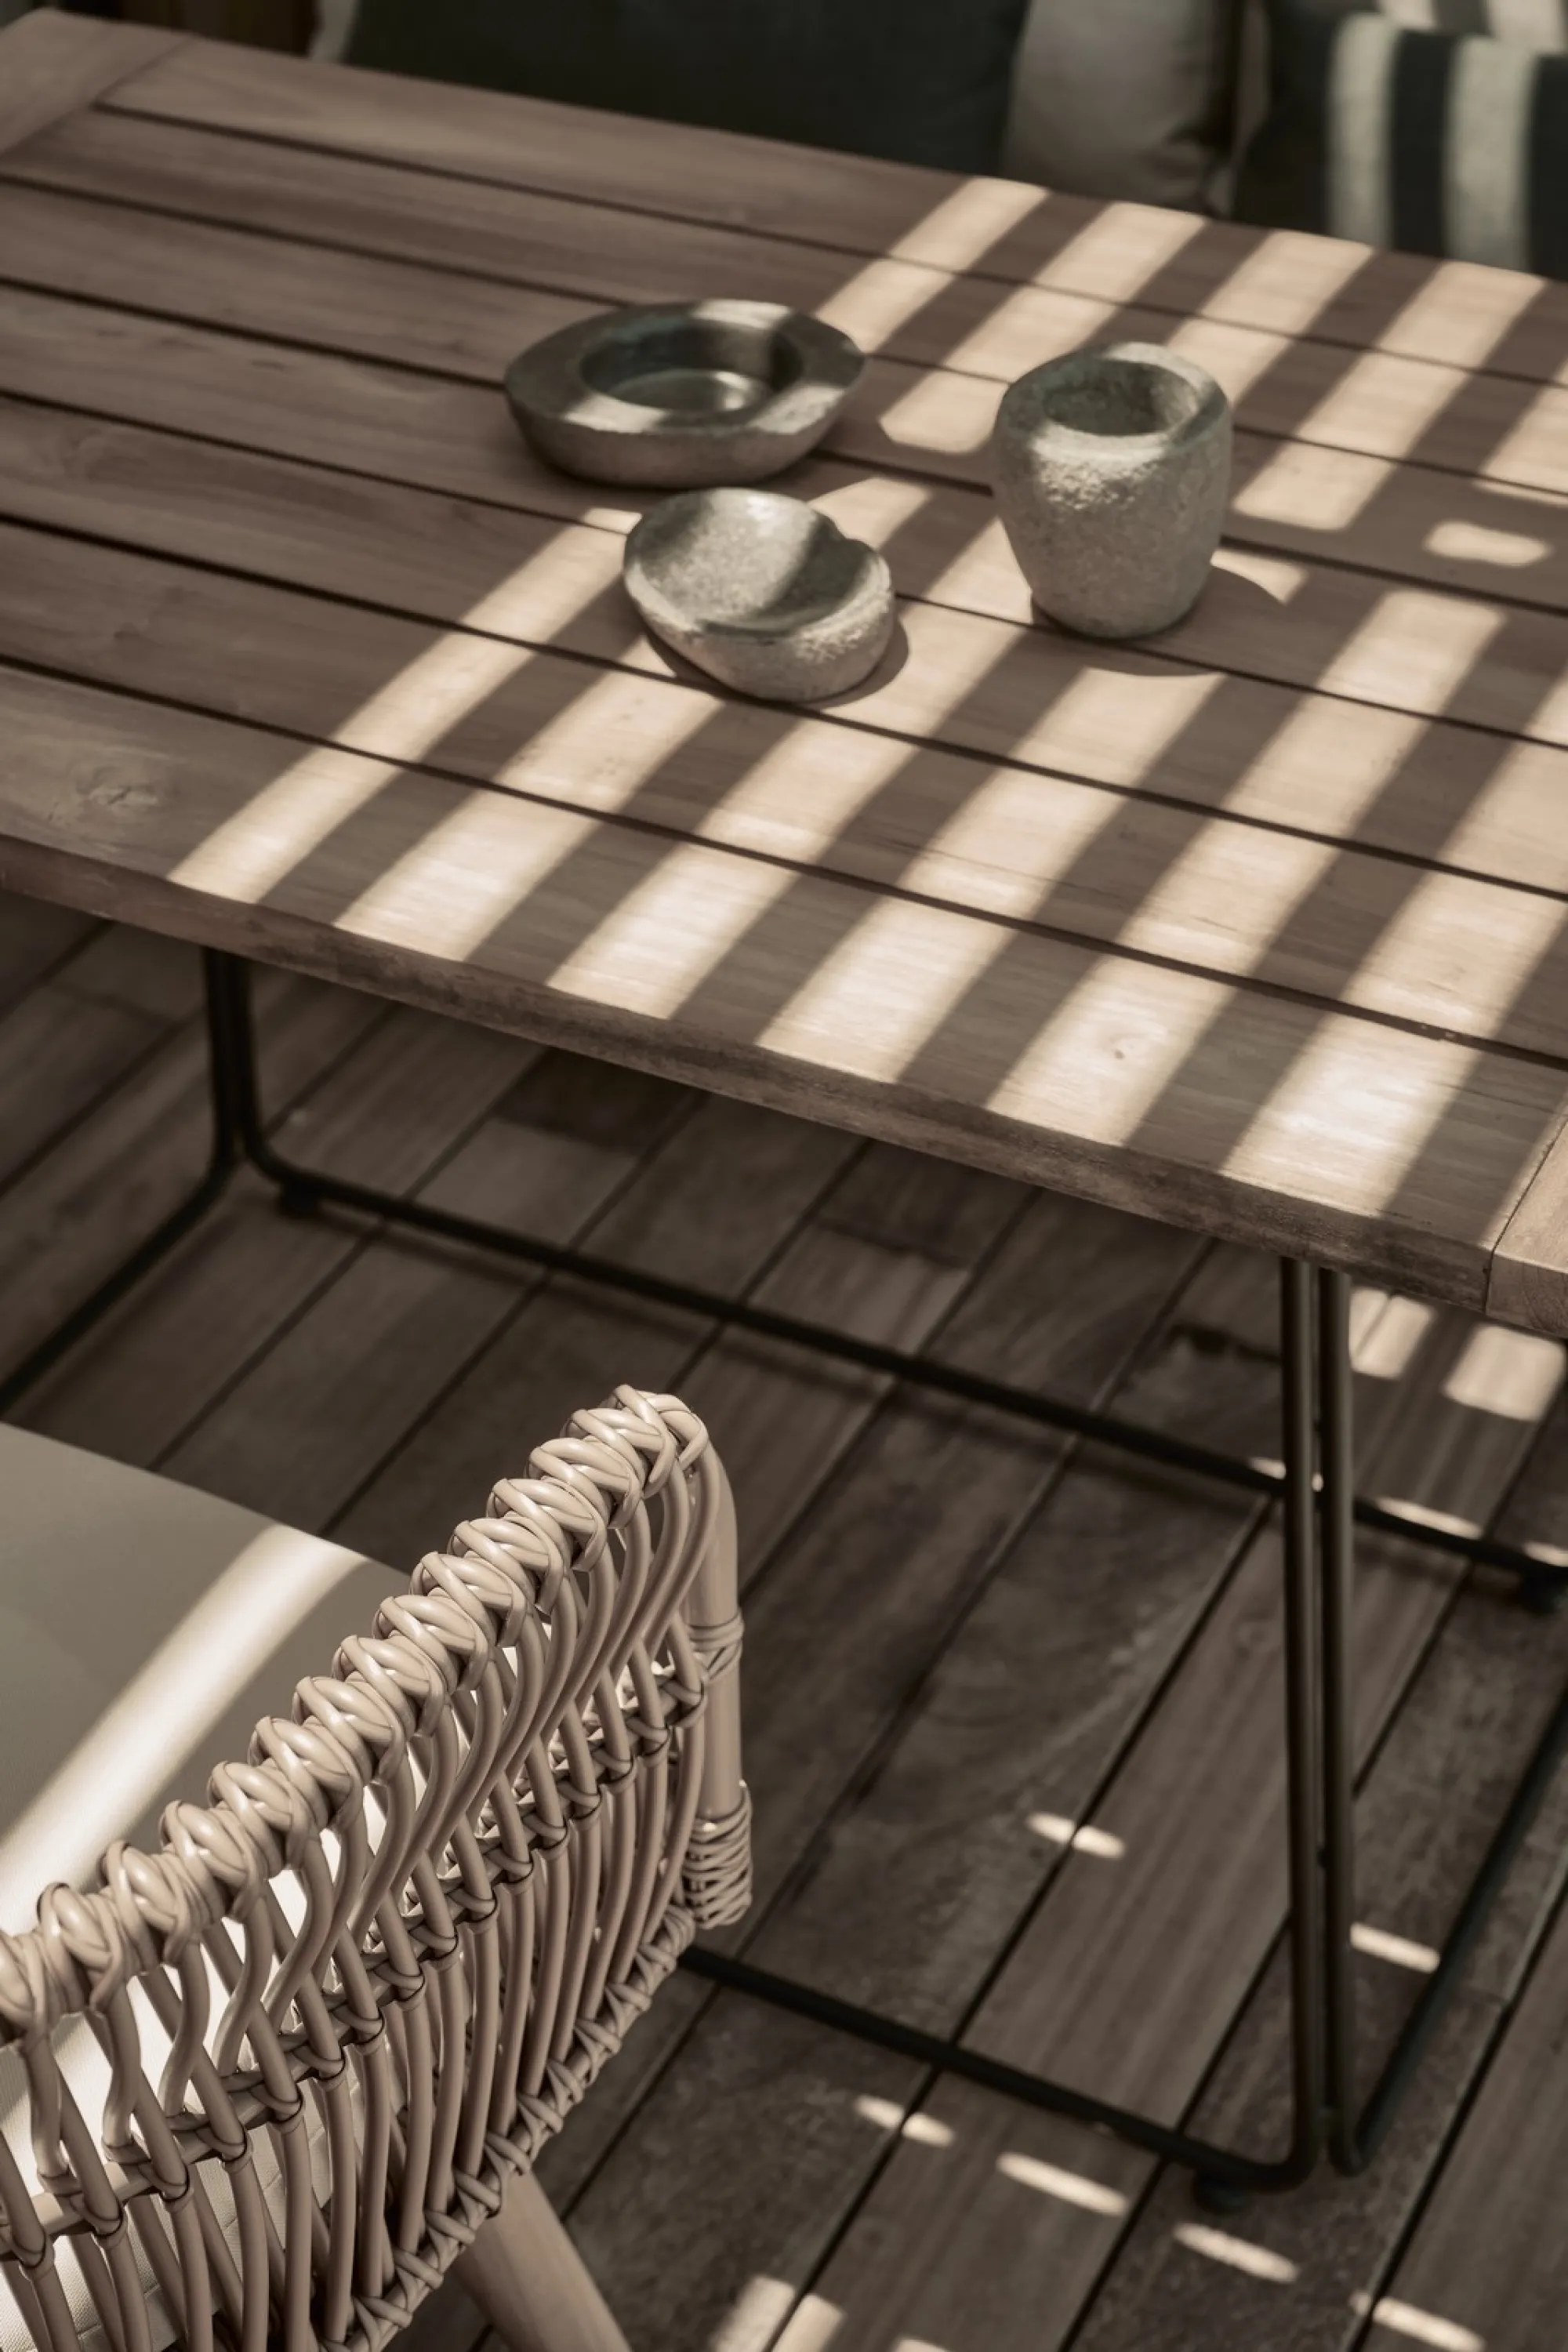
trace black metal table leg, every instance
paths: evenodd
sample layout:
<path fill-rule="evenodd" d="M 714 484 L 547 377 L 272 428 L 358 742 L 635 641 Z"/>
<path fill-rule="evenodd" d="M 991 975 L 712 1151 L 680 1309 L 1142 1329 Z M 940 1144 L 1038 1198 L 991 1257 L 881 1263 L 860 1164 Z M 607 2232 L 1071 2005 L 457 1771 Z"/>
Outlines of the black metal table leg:
<path fill-rule="evenodd" d="M 1355 2168 L 1355 1992 L 1352 1935 L 1355 1914 L 1354 1829 L 1355 1759 L 1353 1523 L 1354 1469 L 1349 1279 L 1341 1273 L 1321 1270 L 1317 1276 L 1319 1334 L 1320 1534 L 1321 1615 L 1321 1674 L 1327 2082 L 1330 2149 L 1337 2167 Z"/>

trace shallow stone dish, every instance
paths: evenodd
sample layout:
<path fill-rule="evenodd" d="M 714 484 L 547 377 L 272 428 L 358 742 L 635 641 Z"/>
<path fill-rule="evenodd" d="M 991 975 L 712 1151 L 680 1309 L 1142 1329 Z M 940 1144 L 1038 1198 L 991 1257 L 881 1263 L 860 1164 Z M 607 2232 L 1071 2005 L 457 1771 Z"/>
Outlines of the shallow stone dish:
<path fill-rule="evenodd" d="M 773 303 L 715 299 L 689 304 L 629 308 L 605 312 L 542 340 L 512 361 L 504 379 L 507 397 L 521 431 L 542 457 L 567 472 L 595 480 L 671 488 L 760 480 L 783 469 L 820 440 L 858 380 L 866 362 L 854 342 L 832 326 Z"/>
<path fill-rule="evenodd" d="M 886 652 L 896 623 L 892 583 L 884 559 L 806 503 L 776 492 L 731 487 L 687 492 L 668 499 L 643 519 L 628 538 L 624 561 L 625 584 L 651 632 L 675 651 L 736 691 L 770 700 L 816 701 L 846 692 L 867 678 Z"/>
<path fill-rule="evenodd" d="M 994 497 L 1015 554 L 1040 609 L 1072 630 L 1105 638 L 1136 638 L 1171 626 L 1191 608 L 1205 583 L 1226 510 L 1232 452 L 1231 412 L 1225 393 L 1205 369 L 1163 347 L 1130 342 L 1104 349 L 1074 352 L 1035 369 L 1010 386 L 1001 403 L 990 448 Z"/>

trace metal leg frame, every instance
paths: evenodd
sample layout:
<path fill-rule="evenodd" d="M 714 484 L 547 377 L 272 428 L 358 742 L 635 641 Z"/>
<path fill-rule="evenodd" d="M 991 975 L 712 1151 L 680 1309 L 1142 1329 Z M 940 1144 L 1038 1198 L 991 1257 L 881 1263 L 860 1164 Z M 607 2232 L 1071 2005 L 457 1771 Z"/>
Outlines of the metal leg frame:
<path fill-rule="evenodd" d="M 1527 1603 L 1543 1609 L 1562 1600 L 1568 1574 L 1495 1538 L 1436 1528 L 1354 1495 L 1348 1277 L 1291 1261 L 1281 1262 L 1282 1469 L 1246 1460 L 942 1364 L 293 1164 L 272 1149 L 262 1120 L 246 964 L 211 950 L 205 955 L 213 1096 L 213 1140 L 207 1171 L 192 1195 L 0 1387 L 0 1412 L 7 1409 L 200 1220 L 243 1162 L 270 1180 L 291 1214 L 331 1204 L 622 1291 L 1279 1501 L 1283 1522 L 1293 2116 L 1289 2145 L 1277 2159 L 1252 2158 L 1005 2063 L 957 2041 L 933 2036 L 703 1946 L 684 1956 L 694 1972 L 920 2063 L 1093 2126 L 1193 2171 L 1205 2201 L 1221 2207 L 1303 2182 L 1325 2154 L 1343 2172 L 1361 2170 L 1381 2144 L 1568 1746 L 1568 1696 L 1560 1703 L 1465 1902 L 1447 1943 L 1369 2098 L 1358 2105 L 1355 2079 L 1353 1544 L 1359 1524 L 1512 1573 Z"/>

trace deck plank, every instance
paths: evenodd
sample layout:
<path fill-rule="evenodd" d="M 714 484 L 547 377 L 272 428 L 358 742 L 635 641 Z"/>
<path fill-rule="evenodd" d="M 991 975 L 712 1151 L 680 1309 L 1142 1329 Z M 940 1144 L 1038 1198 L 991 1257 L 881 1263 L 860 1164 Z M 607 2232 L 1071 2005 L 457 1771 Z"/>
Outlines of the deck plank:
<path fill-rule="evenodd" d="M 926 2022 L 951 2020 L 1005 1947 L 1022 1907 L 1090 1867 L 1026 1829 L 1033 1810 L 1119 1821 L 1095 1801 L 1110 1756 L 1172 1737 L 1172 1697 L 1140 1714 L 1226 1570 L 1249 1508 L 1081 1453 L 1044 1508 L 1029 1507 L 1061 1455 L 1054 1442 L 882 1394 L 880 1384 L 692 1330 L 651 1330 L 618 1302 L 521 1279 L 518 1320 L 443 1398 L 440 1364 L 416 1362 L 402 1398 L 414 1427 L 339 1527 L 402 1558 L 486 1480 L 508 1433 L 637 1357 L 652 1378 L 681 1377 L 736 1452 L 759 1556 L 750 1601 L 752 1775 L 765 1799 L 757 1957 Z M 1271 1405 L 1267 1274 L 1234 1251 L 1205 1257 L 1173 1231 L 1047 1198 L 1016 1218 L 1012 1190 L 713 1097 L 666 1136 L 598 1223 L 595 1245 L 689 1278 L 763 1285 L 759 1294 L 1058 1391 L 1131 1372 L 1131 1410 L 1218 1444 L 1266 1447 Z M 833 2266 L 816 2273 L 888 2155 L 890 2125 L 921 2090 L 899 2063 L 679 1979 L 546 2160 L 547 2178 L 640 2343 L 686 2345 L 699 2319 L 772 2336 L 801 2288 L 816 2282 L 786 2352 L 832 2336 L 841 2352 L 870 2352 L 918 2319 L 867 2294 L 860 2251 L 891 2226 L 900 2274 L 917 2268 L 922 2208 L 888 2222 L 875 2192 Z M 1484 2163 L 1513 2133 L 1539 2066 L 1507 2068 L 1506 2004 L 1559 1871 L 1557 1813 L 1546 1817 L 1384 2168 L 1349 2190 L 1315 2189 L 1237 2226 L 1299 2267 L 1290 2289 L 1222 2269 L 1169 2237 L 1187 2210 L 1179 2183 L 1159 2190 L 1115 2262 L 1115 2221 L 1056 2205 L 1023 2179 L 1006 2184 L 1013 2225 L 953 2323 L 923 2305 L 917 2322 L 951 2352 L 1006 2342 L 1026 2311 L 1032 2352 L 1070 2305 L 1093 2352 L 1204 2341 L 1233 2352 L 1350 2352 L 1362 2323 L 1350 2297 L 1376 2290 L 1528 2352 L 1556 2281 L 1548 2221 L 1510 2238 L 1506 2276 L 1475 2236 L 1455 2283 L 1416 2266 L 1390 2279 L 1387 2254 L 1436 2168 L 1449 2121 L 1495 2038 Z M 615 1076 L 551 1056 L 496 1115 L 518 1044 L 355 1004 L 300 1044 L 298 983 L 269 977 L 260 987 L 289 1149 L 352 1171 L 386 1155 L 385 1181 L 450 1183 L 494 1213 L 522 1214 L 527 1181 L 566 1187 L 617 1129 Z M 1562 1669 L 1563 1647 L 1481 1593 L 1460 1602 L 1413 1685 L 1363 1801 L 1368 1916 L 1399 1933 L 1439 1937 L 1461 1875 Z M 142 1357 L 132 1318 L 36 1399 L 79 1441 L 186 1337 L 191 1395 L 208 1379 L 214 1442 L 271 1508 L 293 1495 L 300 1423 L 262 1411 L 245 1433 L 216 1332 L 202 1354 L 201 1319 L 231 1320 L 233 1235 L 214 1227 L 210 1258 L 181 1265 L 179 1317 L 149 1286 Z M 1459 1511 L 1504 1476 L 1529 1428 L 1444 1399 L 1458 1334 L 1430 1323 L 1413 1381 L 1362 1380 L 1363 1428 L 1392 1489 Z M 321 1370 L 290 1349 L 291 1306 L 254 1332 L 261 1375 L 315 1412 L 321 1508 L 370 1471 L 386 1433 L 353 1393 L 387 1350 L 336 1262 L 321 1271 Z M 1215 2121 L 1262 2137 L 1279 2126 L 1280 1986 L 1269 1971 L 1237 2019 L 1212 2098 Z M 109 931 L 81 986 L 188 1019 L 190 961 Z M 997 2105 L 946 2087 L 921 2111 L 960 2135 L 950 2146 L 902 2140 L 889 2173 L 921 2160 L 941 2184 L 947 2242 L 969 2242 L 952 2190 Z M 348 1221 L 300 1226 L 249 1206 L 245 1281 L 286 1301 L 294 1236 L 361 1247 Z M 1110 2180 L 1101 2145 L 1016 2113 L 999 2117 L 1000 2146 Z M 1568 1536 L 1551 1429 L 1515 1503 L 1514 1531 Z M 473 2352 L 478 2316 L 451 2288 L 422 2317 L 426 2352 Z M 1398 2021 L 1401 1985 L 1369 1961 L 1368 2050 Z M 114 1129 L 122 1156 L 145 1149 L 107 1100 L 79 1132 Z M 45 1156 L 58 1192 L 81 1147 L 73 1139 Z M 188 1146 L 200 1131 L 195 1092 L 175 1121 Z M 655 1133 L 654 1096 L 643 1096 L 631 1131 Z M 0 1243 L 10 1238 L 17 1195 L 0 1201 Z M 156 1058 L 139 1088 L 160 1104 Z"/>
<path fill-rule="evenodd" d="M 0 1019 L 8 1014 L 36 984 L 48 977 L 94 934 L 93 919 L 48 902 L 7 892 L 0 894 Z"/>
<path fill-rule="evenodd" d="M 1077 1751 L 1082 1790 L 1092 1788 L 1232 1553 L 1253 1507 L 1163 1481 L 1133 1484 L 1132 1518 L 1148 1545 L 1105 1549 L 1110 1518 L 1093 1528 L 1079 1498 L 1101 1482 L 1086 1462 L 1049 1439 L 1020 1449 L 983 1417 L 942 1414 L 919 1458 L 895 1483 L 876 1455 L 836 1509 L 832 1498 L 769 1579 L 781 1619 L 805 1618 L 799 1646 L 813 1721 L 820 1648 L 842 1622 L 836 1591 L 839 1560 L 884 1559 L 927 1561 L 934 1537 L 971 1549 L 1000 1504 L 1024 1529 L 993 1549 L 984 1591 L 931 1678 L 821 1829 L 798 1839 L 803 1863 L 747 1940 L 767 1965 L 799 1966 L 832 1990 L 931 2020 L 932 1979 L 943 1975 L 937 2014 L 949 2017 L 995 1957 L 995 1879 L 1012 1876 L 1016 1904 L 1049 1866 L 1052 1848 L 1026 1832 L 1008 1801 L 1005 1727 L 1026 1715 L 1037 1773 L 1033 1801 L 1071 1791 L 1046 1776 Z M 685 2210 L 704 2216 L 708 2276 L 700 2318 L 720 2326 L 758 2274 L 802 2286 L 889 2147 L 889 2124 L 919 2095 L 920 2071 L 892 2062 L 871 2110 L 857 2108 L 856 2046 L 823 2033 L 802 2069 L 800 2022 L 733 1998 L 720 1999 L 577 2209 L 584 2242 L 654 2346 L 686 2341 L 679 2281 L 658 2282 L 651 2255 Z M 1091 1227 L 1070 1255 L 1050 1202 L 1039 1202 L 967 1304 L 949 1342 L 962 1357 L 1086 1398 L 1098 1390 L 1137 1415 L 1196 1410 L 1199 1434 L 1237 1436 L 1237 1404 L 1255 1421 L 1260 1401 L 1258 1366 L 1166 1343 L 1146 1374 L 1120 1381 L 1192 1259 L 1172 1252 L 1157 1228 Z M 728 2082 L 777 2075 L 767 2136 L 752 2145 L 755 2174 L 737 2173 Z M 934 1766 L 921 1727 L 961 1723 L 968 1707 L 976 1715 L 970 1780 L 963 1747 Z M 795 2183 L 788 2153 L 798 2134 L 833 2144 L 831 2174 Z M 904 1877 L 919 1840 L 907 1803 L 916 1782 L 938 1851 Z M 776 1800 L 798 1814 L 794 1750 L 779 1745 Z M 1050 1651 L 1058 1674 L 1047 1711 L 1030 1671 Z M 994 1719 L 1000 1787 L 984 1774 L 982 1723 Z M 837 1540 L 856 1496 L 864 1517 L 851 1541 Z M 857 1857 L 866 1881 L 846 1909 L 840 1905 Z M 911 1400 L 901 1410 L 917 1439 L 929 1414 Z M 1073 1627 L 1095 1624 L 1075 1672 Z M 942 1937 L 934 1957 L 921 1948 L 921 1925 Z M 963 1885 L 979 1898 L 965 1933 Z M 959 1881 L 943 1937 L 937 1915 Z M 1019 1709 L 1008 1709 L 1008 1679 L 1016 1673 Z M 861 1941 L 879 1902 L 888 1916 Z"/>
<path fill-rule="evenodd" d="M 172 1475 L 252 1507 L 262 1494 L 279 1517 L 315 1531 L 330 1528 L 385 1460 L 397 1455 L 410 1430 L 532 1287 L 527 1272 L 494 1256 L 416 1236 L 386 1234 L 342 1254 L 331 1276 L 248 1374 L 235 1384 L 163 1464 Z M 615 1069 L 594 1070 L 587 1081 L 547 1055 L 524 1073 L 484 1126 L 468 1139 L 455 1120 L 456 1146 L 424 1194 L 438 1205 L 564 1242 L 578 1238 L 659 1139 L 662 1127 L 693 1108 L 679 1091 Z M 519 1467 L 514 1458 L 490 1463 L 449 1522 L 423 1526 L 406 1519 L 392 1564 L 411 1562 L 480 1507 L 497 1478 Z M 591 1131 L 559 1117 L 574 1079 L 579 1097 L 590 1090 L 595 1115 Z M 488 1129 L 501 1129 L 499 1150 Z"/>
<path fill-rule="evenodd" d="M 246 1173 L 217 1209 L 99 1330 L 90 1348 L 77 1350 L 27 1401 L 22 1419 L 45 1433 L 145 1466 L 156 1465 L 255 1359 L 262 1358 L 363 1244 L 366 1228 L 361 1220 L 279 1218 L 270 1188 Z M 416 1190 L 535 1056 L 521 1042 L 411 1012 L 385 1013 L 367 1002 L 365 1026 L 349 1051 L 289 1108 L 271 1053 L 263 1052 L 263 1102 L 279 1107 L 272 1139 L 286 1155 L 335 1175 L 397 1191 Z"/>
<path fill-rule="evenodd" d="M 1185 2352 L 1195 2343 L 1237 2352 L 1264 2341 L 1279 2352 L 1349 2352 L 1362 2342 L 1365 2307 L 1390 2287 L 1389 2271 L 1434 2171 L 1446 2171 L 1447 2135 L 1490 2056 L 1521 1968 L 1534 1951 L 1561 1880 L 1568 1830 L 1568 1782 L 1561 1782 L 1542 1814 L 1387 2144 L 1369 2170 L 1351 2182 L 1327 2173 L 1289 2199 L 1262 2201 L 1226 2228 L 1293 2273 L 1265 2279 L 1203 2252 L 1177 2234 L 1195 2219 L 1190 2184 L 1167 2174 L 1138 2214 L 1079 2341 L 1083 2352 Z M 1358 1865 L 1363 1918 L 1416 1946 L 1438 1948 L 1568 1672 L 1568 1630 L 1559 1620 L 1545 1629 L 1492 1589 L 1463 1594 L 1411 1690 L 1358 1806 Z M 1201 2129 L 1251 2147 L 1279 2147 L 1287 2135 L 1288 1990 L 1281 1952 L 1243 2014 L 1194 2118 Z M 1423 1979 L 1409 1969 L 1370 1958 L 1361 1967 L 1358 1991 L 1362 2082 L 1370 2088 Z M 1497 2166 L 1498 2215 L 1468 2208 L 1448 2221 L 1484 2264 L 1499 2218 L 1531 2198 L 1535 2167 L 1514 2146 Z M 1507 2302 L 1488 2282 L 1468 2312 L 1487 2314 L 1486 2345 L 1508 2345 Z M 1512 2250 L 1520 2276 L 1551 2277 L 1554 2235 L 1542 2201 L 1534 2263 Z M 1424 2288 L 1410 2298 L 1435 2314 L 1468 2315 Z M 1516 2126 L 1531 2103 L 1516 2084 L 1505 2093 Z"/>
<path fill-rule="evenodd" d="M 211 1124 L 205 1028 L 199 1017 L 182 1026 L 144 1062 L 134 1083 L 100 1098 L 89 1114 L 8 1190 L 0 1233 L 0 1281 L 6 1305 L 0 1371 L 18 1365 L 193 1188 L 204 1166 Z M 332 1063 L 376 1011 L 362 998 L 270 974 L 258 989 L 258 1016 L 281 1103 Z"/>
<path fill-rule="evenodd" d="M 833 1824 L 923 1688 L 921 1653 L 941 1649 L 1066 1457 L 1062 1442 L 947 1403 L 904 1394 L 893 1399 L 748 1599 L 748 1773 L 758 1797 L 760 1898 L 808 1903 Z M 864 2050 L 751 2004 L 720 1996 L 574 2214 L 610 2294 L 652 2347 L 712 2334 L 755 2275 L 796 2284 L 885 2137 L 875 2115 L 909 2092 L 909 2069 L 885 2057 L 868 2082 Z M 965 1354 L 993 1335 L 992 1368 L 1085 1399 L 1112 1392 L 1194 1254 L 1173 1235 L 1039 1202 L 976 1284 L 941 1348 Z M 660 2252 L 677 2231 L 698 2231 L 702 2258 L 693 2275 L 660 2270 Z M 737 2167 L 735 2129 L 744 2110 L 752 2169 Z M 843 1921 L 846 1967 L 855 1922 Z"/>
<path fill-rule="evenodd" d="M 1279 1930 L 1285 1906 L 1276 1539 L 1266 1532 L 1226 1588 L 1126 1765 L 1100 1796 L 1093 1821 L 1125 1849 L 1113 1864 L 1074 1854 L 1015 1944 L 966 2036 L 990 2052 L 1175 2122 L 1194 2097 Z M 931 2095 L 929 2111 L 953 2136 L 938 2168 L 921 2146 L 898 2147 L 818 2286 L 846 2314 L 845 2341 L 874 2352 L 906 2334 L 963 2352 L 975 2346 L 1058 2345 L 1076 2325 L 1118 2246 L 1117 2221 L 1137 2205 L 1155 2168 L 1139 2154 L 1042 2115 L 1026 2115 L 969 2085 L 947 2081 Z M 1428 1326 L 1412 1371 L 1368 1418 L 1363 1473 L 1371 1490 L 1479 1517 L 1505 1490 L 1530 1437 L 1530 1426 L 1456 1403 L 1444 1393 L 1470 1340 L 1457 1318 Z M 1456 1582 L 1451 1564 L 1405 1546 L 1363 1541 L 1358 1579 L 1358 1749 L 1366 1758 L 1442 1620 Z M 1067 2181 L 1054 2195 L 1033 2189 L 1030 2169 L 1045 2183 Z"/>

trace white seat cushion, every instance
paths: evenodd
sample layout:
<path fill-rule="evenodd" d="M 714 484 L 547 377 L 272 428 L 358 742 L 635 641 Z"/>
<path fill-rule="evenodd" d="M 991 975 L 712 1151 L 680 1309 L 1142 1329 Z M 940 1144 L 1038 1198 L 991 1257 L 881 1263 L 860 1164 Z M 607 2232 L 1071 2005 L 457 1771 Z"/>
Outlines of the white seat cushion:
<path fill-rule="evenodd" d="M 14 1932 L 33 1925 L 37 1898 L 49 1882 L 91 1883 L 105 1846 L 119 1835 L 153 1845 L 162 1809 L 176 1795 L 205 1802 L 207 1775 L 217 1763 L 246 1755 L 252 1728 L 263 1715 L 288 1712 L 294 1685 L 305 1674 L 327 1672 L 339 1643 L 368 1626 L 377 1605 L 401 1580 L 359 1553 L 282 1527 L 248 1509 L 8 1425 L 0 1424 L 0 1928 Z"/>
<path fill-rule="evenodd" d="M 294 1685 L 304 1675 L 328 1671 L 340 1641 L 368 1627 L 378 1604 L 400 1580 L 360 1554 L 275 1524 L 255 1512 L 5 1424 L 0 1424 L 0 1929 L 31 1927 L 39 1893 L 53 1881 L 91 1885 L 104 1848 L 118 1836 L 153 1847 L 161 1811 L 176 1796 L 205 1801 L 207 1775 L 218 1762 L 245 1756 L 257 1720 L 288 1711 Z M 60 2039 L 61 2061 L 90 2125 L 97 2127 L 108 2074 L 89 2028 L 75 2020 Z M 0 2126 L 30 2181 L 34 2180 L 20 2056 L 0 2051 Z M 75 2262 L 66 2258 L 61 2275 L 89 2352 L 106 2344 Z M 32 2337 L 10 2294 L 0 2284 L 0 2352 L 30 2352 Z M 153 2346 L 168 2345 L 175 2333 L 145 2271 Z M 219 2220 L 230 2226 L 233 2209 L 221 2167 L 204 2168 Z M 145 2003 L 139 2003 L 153 2079 L 159 2036 Z M 277 2166 L 258 2145 L 258 2172 L 273 2202 Z M 313 2144 L 322 2129 L 311 2111 Z"/>

